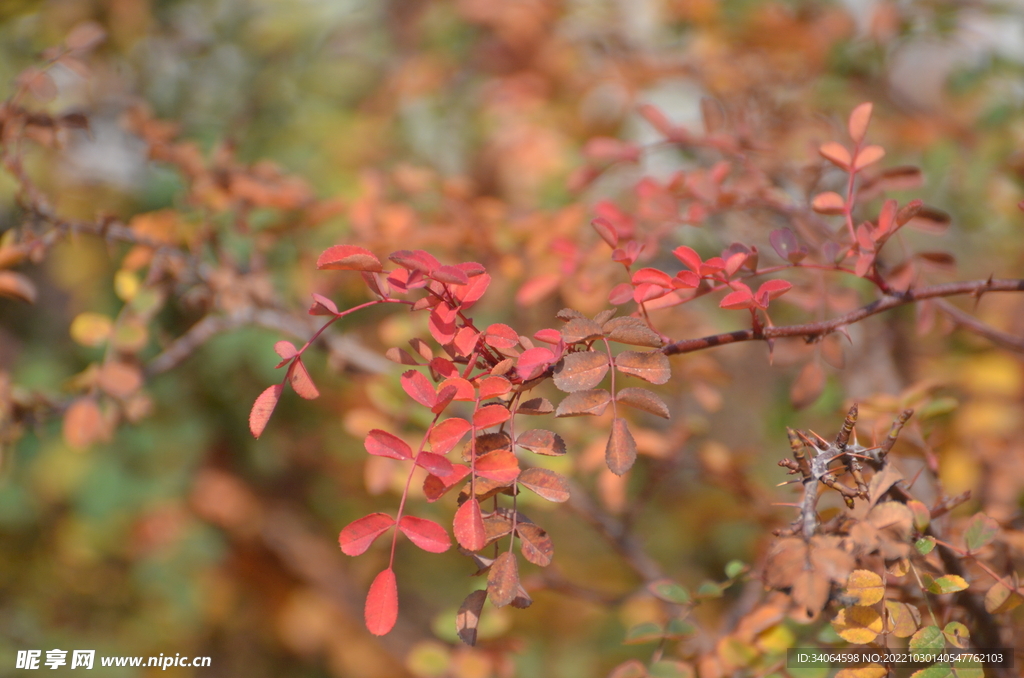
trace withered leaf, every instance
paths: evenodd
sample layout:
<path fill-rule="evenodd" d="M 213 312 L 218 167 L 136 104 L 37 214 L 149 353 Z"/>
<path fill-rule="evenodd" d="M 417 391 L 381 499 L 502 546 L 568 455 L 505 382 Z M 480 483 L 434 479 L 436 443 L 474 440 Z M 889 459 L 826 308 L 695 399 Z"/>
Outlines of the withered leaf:
<path fill-rule="evenodd" d="M 562 328 L 561 332 L 563 340 L 568 344 L 587 341 L 597 338 L 602 337 L 602 328 L 596 321 L 585 318 L 573 318 Z"/>
<path fill-rule="evenodd" d="M 564 477 L 553 471 L 542 468 L 529 468 L 522 472 L 518 478 L 518 483 L 549 501 L 556 502 L 566 502 L 570 496 L 568 483 Z"/>
<path fill-rule="evenodd" d="M 505 481 L 492 479 L 481 477 L 477 477 L 475 484 L 475 490 L 476 496 L 479 501 L 483 501 L 492 497 L 498 494 L 504 494 L 511 495 L 513 492 L 512 487 L 513 481 Z M 469 498 L 470 488 L 470 483 L 466 483 L 458 497 L 460 504 Z"/>
<path fill-rule="evenodd" d="M 531 606 L 533 602 L 533 600 L 523 586 L 520 584 L 518 588 L 517 593 L 511 604 L 515 609 L 525 609 Z"/>
<path fill-rule="evenodd" d="M 547 532 L 535 524 L 531 523 L 519 523 L 515 529 L 521 540 L 521 550 L 524 557 L 530 562 L 539 566 L 545 567 L 552 562 L 553 554 L 553 544 Z"/>
<path fill-rule="evenodd" d="M 803 607 L 812 617 L 822 610 L 827 602 L 830 589 L 830 582 L 829 578 L 814 570 L 804 570 L 798 574 L 792 586 L 791 595 L 795 603 Z"/>
<path fill-rule="evenodd" d="M 487 543 L 491 543 L 496 540 L 508 535 L 512 533 L 512 526 L 511 511 L 499 509 L 485 516 L 483 520 Z"/>
<path fill-rule="evenodd" d="M 665 384 L 671 376 L 671 372 L 668 359 L 665 355 L 657 351 L 648 352 L 624 351 L 615 357 L 616 368 L 623 373 L 638 377 L 653 384 Z"/>
<path fill-rule="evenodd" d="M 646 389 L 638 387 L 629 387 L 619 390 L 616 394 L 616 401 L 653 414 L 668 419 L 670 415 L 668 407 L 660 397 L 654 393 Z"/>
<path fill-rule="evenodd" d="M 606 462 L 609 469 L 614 473 L 621 476 L 631 468 L 636 460 L 637 452 L 636 444 L 625 419 L 620 417 L 614 419 L 606 448 Z"/>
<path fill-rule="evenodd" d="M 559 456 L 565 454 L 566 448 L 564 441 L 558 434 L 547 430 L 539 429 L 532 429 L 525 432 L 518 437 L 516 441 L 517 445 L 538 454 L 549 456 Z"/>
<path fill-rule="evenodd" d="M 609 370 L 608 355 L 592 351 L 584 351 L 566 355 L 556 368 L 553 378 L 556 387 L 565 392 L 571 393 L 587 389 L 591 389 L 598 385 Z"/>
<path fill-rule="evenodd" d="M 499 555 L 492 565 L 488 575 L 487 591 L 493 604 L 497 607 L 503 607 L 511 603 L 517 594 L 520 586 L 517 561 L 512 553 L 505 551 Z"/>
<path fill-rule="evenodd" d="M 588 415 L 598 416 L 602 415 L 611 399 L 610 393 L 604 389 L 579 391 L 571 394 L 561 401 L 556 412 L 556 417 L 562 417 Z"/>
<path fill-rule="evenodd" d="M 580 311 L 570 308 L 563 308 L 555 314 L 557 318 L 566 322 L 569 322 L 575 319 L 586 319 L 586 316 Z"/>
<path fill-rule="evenodd" d="M 475 450 L 476 457 L 479 457 L 496 450 L 511 450 L 511 438 L 506 432 L 497 432 L 478 435 L 475 439 L 466 445 L 463 452 L 463 456 L 466 461 L 470 461 L 470 454 L 471 450 Z"/>
<path fill-rule="evenodd" d="M 807 562 L 808 554 L 808 546 L 801 538 L 789 537 L 780 540 L 774 544 L 769 553 L 764 572 L 765 584 L 773 588 L 784 588 L 791 587 L 794 583 L 798 574 L 804 570 Z"/>
<path fill-rule="evenodd" d="M 460 607 L 456 616 L 456 627 L 459 638 L 467 645 L 474 646 L 477 639 L 477 632 L 484 603 L 487 597 L 487 589 L 480 589 L 472 592 L 467 596 Z"/>
<path fill-rule="evenodd" d="M 660 336 L 641 319 L 629 316 L 625 316 L 611 319 L 603 325 L 603 330 L 606 337 L 610 340 L 625 344 L 655 348 L 663 347 L 663 342 Z"/>
<path fill-rule="evenodd" d="M 517 414 L 528 415 L 543 415 L 553 413 L 554 407 L 548 399 L 541 397 L 537 397 L 520 403 L 516 411 Z"/>

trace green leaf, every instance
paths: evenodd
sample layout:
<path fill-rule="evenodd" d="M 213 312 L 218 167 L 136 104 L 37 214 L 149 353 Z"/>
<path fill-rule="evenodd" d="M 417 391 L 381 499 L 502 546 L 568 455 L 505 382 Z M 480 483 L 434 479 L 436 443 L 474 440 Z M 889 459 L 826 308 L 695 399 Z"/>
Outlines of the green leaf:
<path fill-rule="evenodd" d="M 947 575 L 936 578 L 932 578 L 929 574 L 922 574 L 922 581 L 927 591 L 934 594 L 945 594 L 952 593 L 964 590 L 968 588 L 968 584 L 963 578 L 958 575 Z"/>
<path fill-rule="evenodd" d="M 993 541 L 999 532 L 1000 528 L 996 521 L 983 513 L 978 513 L 971 518 L 965 531 L 964 536 L 965 543 L 970 551 L 976 551 Z"/>
<path fill-rule="evenodd" d="M 675 639 L 691 635 L 696 631 L 694 625 L 682 619 L 677 618 L 670 621 L 665 630 L 665 637 Z"/>
<path fill-rule="evenodd" d="M 923 537 L 917 540 L 915 544 L 915 549 L 923 556 L 928 555 L 934 548 L 936 543 L 934 537 L 926 536 L 928 537 Z"/>
<path fill-rule="evenodd" d="M 943 628 L 943 634 L 947 642 L 951 645 L 958 648 L 965 648 L 969 644 L 970 634 L 968 628 L 963 624 L 959 622 L 950 622 Z"/>
<path fill-rule="evenodd" d="M 706 581 L 701 583 L 696 593 L 698 597 L 716 598 L 723 596 L 723 587 L 718 583 L 710 581 Z"/>
<path fill-rule="evenodd" d="M 947 664 L 937 664 L 917 671 L 911 675 L 911 678 L 952 678 L 952 674 L 950 666 Z"/>
<path fill-rule="evenodd" d="M 663 579 L 650 583 L 647 587 L 651 594 L 660 599 L 667 602 L 679 604 L 686 604 L 690 602 L 691 598 L 689 591 L 681 585 L 669 579 Z"/>
<path fill-rule="evenodd" d="M 653 622 L 646 622 L 635 625 L 627 631 L 623 644 L 641 644 L 660 641 L 664 636 L 664 629 L 660 624 Z"/>
<path fill-rule="evenodd" d="M 725 573 L 728 578 L 733 579 L 744 573 L 747 569 L 747 565 L 742 561 L 734 559 L 725 565 Z"/>
<path fill-rule="evenodd" d="M 931 653 L 937 652 L 941 650 L 945 647 L 945 641 L 941 630 L 937 626 L 931 625 L 922 628 L 913 635 L 909 643 L 909 648 L 912 652 Z"/>

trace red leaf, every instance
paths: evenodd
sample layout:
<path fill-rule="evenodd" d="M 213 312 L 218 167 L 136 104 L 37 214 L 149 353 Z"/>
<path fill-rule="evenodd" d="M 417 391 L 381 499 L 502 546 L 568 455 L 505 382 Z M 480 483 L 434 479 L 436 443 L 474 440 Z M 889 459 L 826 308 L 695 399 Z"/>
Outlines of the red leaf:
<path fill-rule="evenodd" d="M 297 354 L 297 350 L 291 342 L 282 340 L 275 343 L 274 348 L 275 352 L 284 360 L 289 360 Z"/>
<path fill-rule="evenodd" d="M 635 272 L 632 277 L 632 283 L 636 285 L 647 283 L 667 288 L 671 286 L 671 277 L 666 273 L 657 269 L 651 268 L 644 268 Z"/>
<path fill-rule="evenodd" d="M 431 474 L 427 476 L 424 482 L 423 489 L 428 502 L 434 502 L 471 473 L 469 467 L 461 464 L 453 464 L 451 473 L 442 477 Z"/>
<path fill-rule="evenodd" d="M 467 309 L 470 307 L 484 295 L 491 281 L 491 277 L 485 273 L 475 276 L 470 273 L 467 274 L 471 276 L 468 285 L 459 286 L 455 287 L 453 291 L 455 296 L 461 303 L 461 309 Z"/>
<path fill-rule="evenodd" d="M 420 452 L 416 458 L 416 464 L 427 470 L 430 473 L 437 476 L 445 476 L 451 473 L 453 469 L 452 464 L 444 457 L 438 454 L 429 452 Z"/>
<path fill-rule="evenodd" d="M 753 296 L 751 290 L 744 283 L 733 283 L 734 287 L 738 288 L 723 298 L 720 303 L 720 308 L 733 309 L 739 309 L 750 308 L 753 304 Z"/>
<path fill-rule="evenodd" d="M 389 567 L 378 574 L 371 585 L 366 601 L 364 611 L 366 627 L 372 635 L 383 636 L 392 630 L 397 619 L 398 611 L 398 595 L 396 578 L 393 570 Z"/>
<path fill-rule="evenodd" d="M 773 279 L 765 282 L 759 286 L 756 296 L 759 304 L 762 308 L 767 308 L 769 301 L 777 298 L 792 288 L 792 284 L 787 281 L 779 279 Z"/>
<path fill-rule="evenodd" d="M 431 408 L 432 413 L 439 414 L 444 411 L 451 402 L 455 398 L 459 391 L 455 385 L 443 385 L 439 389 L 435 403 Z"/>
<path fill-rule="evenodd" d="M 373 542 L 396 523 L 390 515 L 383 513 L 372 513 L 354 521 L 345 527 L 339 534 L 339 542 L 342 552 L 350 556 L 357 556 L 365 553 Z"/>
<path fill-rule="evenodd" d="M 437 378 L 446 378 L 458 376 L 458 371 L 454 364 L 448 359 L 439 357 L 435 357 L 430 360 L 429 364 L 430 370 L 440 376 Z"/>
<path fill-rule="evenodd" d="M 322 253 L 317 261 L 317 268 L 321 270 L 353 270 L 373 272 L 379 272 L 383 270 L 379 260 L 369 251 L 361 247 L 350 245 L 338 245 L 329 248 Z"/>
<path fill-rule="evenodd" d="M 673 250 L 673 254 L 686 266 L 695 273 L 699 274 L 702 264 L 702 260 L 698 253 L 691 248 L 685 246 L 681 246 Z"/>
<path fill-rule="evenodd" d="M 607 219 L 599 217 L 590 222 L 592 226 L 601 238 L 613 249 L 618 247 L 619 237 L 616 230 Z"/>
<path fill-rule="evenodd" d="M 489 326 L 485 331 L 485 343 L 495 348 L 502 349 L 514 348 L 519 342 L 519 335 L 510 326 L 503 324 L 497 323 Z"/>
<path fill-rule="evenodd" d="M 519 475 L 520 471 L 517 457 L 509 449 L 497 449 L 478 458 L 475 463 L 475 468 L 478 475 L 501 483 L 507 483 L 515 480 Z"/>
<path fill-rule="evenodd" d="M 610 291 L 608 299 L 610 304 L 615 305 L 619 305 L 624 304 L 633 300 L 633 288 L 631 284 L 627 283 L 622 283 L 617 285 Z"/>
<path fill-rule="evenodd" d="M 292 363 L 288 371 L 288 377 L 292 387 L 298 395 L 305 399 L 309 400 L 317 398 L 320 394 L 302 361 L 301 358 L 296 358 Z"/>
<path fill-rule="evenodd" d="M 483 407 L 476 411 L 473 416 L 473 424 L 476 429 L 479 430 L 496 426 L 508 420 L 511 415 L 508 409 L 504 405 L 495 404 Z"/>
<path fill-rule="evenodd" d="M 445 265 L 438 268 L 430 273 L 430 277 L 440 282 L 458 285 L 465 285 L 469 283 L 469 276 L 460 269 L 454 266 Z"/>
<path fill-rule="evenodd" d="M 897 224 L 896 219 L 898 202 L 895 200 L 887 200 L 883 205 L 879 216 L 878 225 L 878 233 L 879 237 L 889 235 Z"/>
<path fill-rule="evenodd" d="M 534 335 L 534 338 L 539 341 L 550 344 L 557 345 L 562 339 L 562 334 L 557 330 L 548 328 L 537 331 Z"/>
<path fill-rule="evenodd" d="M 641 303 L 663 297 L 670 291 L 658 285 L 647 283 L 642 283 L 635 288 L 633 294 L 633 300 L 638 303 Z"/>
<path fill-rule="evenodd" d="M 451 545 L 450 537 L 444 528 L 436 522 L 408 515 L 401 518 L 398 527 L 414 544 L 426 551 L 433 553 L 441 553 L 447 551 Z"/>
<path fill-rule="evenodd" d="M 840 144 L 833 142 L 829 142 L 819 147 L 819 153 L 826 159 L 843 169 L 849 171 L 851 167 L 852 160 L 849 151 Z"/>
<path fill-rule="evenodd" d="M 457 328 L 454 313 L 449 313 L 450 309 L 443 301 L 431 311 L 428 321 L 428 327 L 432 337 L 440 344 L 445 345 L 453 341 Z"/>
<path fill-rule="evenodd" d="M 319 294 L 313 293 L 314 302 L 309 311 L 310 315 L 318 316 L 337 315 L 338 309 L 333 301 Z"/>
<path fill-rule="evenodd" d="M 462 504 L 456 512 L 454 519 L 454 532 L 457 542 L 463 547 L 470 551 L 478 551 L 486 545 L 486 536 L 479 501 L 475 498 L 471 498 Z"/>
<path fill-rule="evenodd" d="M 423 374 L 415 370 L 409 370 L 402 375 L 401 382 L 403 388 L 407 394 L 417 402 L 429 408 L 434 406 L 436 399 L 436 393 L 433 386 Z"/>
<path fill-rule="evenodd" d="M 520 356 L 517 363 L 517 372 L 524 382 L 537 376 L 546 369 L 549 365 L 555 361 L 555 355 L 550 349 L 539 347 L 526 350 Z"/>
<path fill-rule="evenodd" d="M 464 419 L 453 417 L 443 421 L 431 429 L 429 436 L 432 451 L 436 454 L 445 454 L 455 447 L 471 428 L 471 424 Z"/>
<path fill-rule="evenodd" d="M 401 250 L 392 253 L 388 258 L 393 262 L 411 271 L 419 271 L 425 274 L 430 274 L 436 269 L 440 267 L 440 262 L 430 254 L 422 250 L 408 251 L 410 250 Z"/>
<path fill-rule="evenodd" d="M 453 341 L 453 345 L 458 355 L 465 356 L 469 356 L 476 347 L 479 333 L 470 327 L 462 327 L 457 332 Z"/>
<path fill-rule="evenodd" d="M 402 460 L 412 459 L 412 452 L 410 446 L 398 437 L 379 429 L 372 429 L 364 440 L 364 445 L 368 453 L 375 456 L 387 457 Z"/>
<path fill-rule="evenodd" d="M 262 433 L 277 404 L 283 389 L 283 384 L 276 384 L 265 389 L 257 398 L 254 403 L 250 413 L 249 422 L 250 430 L 254 437 L 258 439 Z"/>

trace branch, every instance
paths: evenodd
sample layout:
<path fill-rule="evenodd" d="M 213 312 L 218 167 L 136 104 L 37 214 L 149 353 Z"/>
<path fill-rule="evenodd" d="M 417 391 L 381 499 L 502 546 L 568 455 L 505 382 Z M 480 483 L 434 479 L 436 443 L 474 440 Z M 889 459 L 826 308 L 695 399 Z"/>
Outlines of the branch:
<path fill-rule="evenodd" d="M 754 340 L 766 340 L 784 337 L 801 337 L 812 339 L 823 336 L 868 317 L 894 308 L 928 299 L 964 295 L 979 296 L 986 292 L 1024 291 L 1024 279 L 989 279 L 941 284 L 923 287 L 898 295 L 888 295 L 842 316 L 829 320 L 798 325 L 769 327 L 758 330 L 741 330 L 694 339 L 683 340 L 666 345 L 661 350 L 666 356 L 692 352 L 721 345 Z"/>
<path fill-rule="evenodd" d="M 301 341 L 306 341 L 318 328 L 316 321 L 275 309 L 264 309 L 250 307 L 229 315 L 208 315 L 194 325 L 183 335 L 170 344 L 165 350 L 150 361 L 146 368 L 146 374 L 150 377 L 163 373 L 175 367 L 190 356 L 197 349 L 218 334 L 249 326 L 256 326 L 281 332 Z M 391 363 L 376 353 L 366 348 L 354 337 L 347 335 L 323 335 L 323 339 L 332 355 L 336 356 L 346 363 L 368 373 L 375 374 L 385 373 L 391 369 Z"/>
<path fill-rule="evenodd" d="M 944 299 L 940 299 L 935 302 L 939 309 L 946 313 L 955 323 L 989 340 L 993 343 L 1005 349 L 1024 354 L 1024 338 L 994 328 L 963 311 Z"/>

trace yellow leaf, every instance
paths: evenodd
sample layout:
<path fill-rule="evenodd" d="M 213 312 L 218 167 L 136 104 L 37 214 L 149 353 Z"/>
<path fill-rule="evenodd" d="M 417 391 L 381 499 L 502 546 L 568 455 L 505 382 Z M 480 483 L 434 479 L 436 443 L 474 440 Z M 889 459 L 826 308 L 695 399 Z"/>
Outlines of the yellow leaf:
<path fill-rule="evenodd" d="M 109 317 L 98 313 L 84 312 L 75 317 L 70 326 L 70 332 L 72 339 L 83 346 L 96 347 L 101 346 L 110 336 L 113 325 Z"/>
<path fill-rule="evenodd" d="M 878 611 L 873 608 L 864 606 L 853 606 L 839 611 L 832 624 L 838 635 L 848 642 L 862 645 L 872 642 L 882 631 L 883 623 Z"/>
<path fill-rule="evenodd" d="M 862 667 L 846 668 L 841 670 L 836 674 L 835 678 L 881 678 L 889 673 L 886 668 L 878 664 L 870 664 Z"/>
<path fill-rule="evenodd" d="M 847 584 L 847 594 L 857 599 L 857 605 L 872 605 L 880 601 L 884 594 L 884 584 L 882 578 L 877 574 L 868 570 L 856 570 L 850 574 Z"/>

